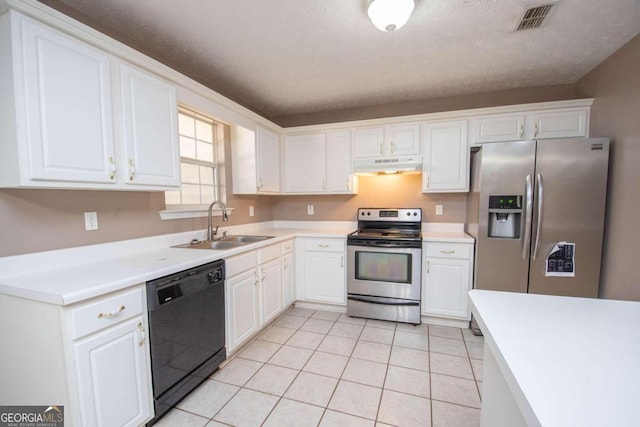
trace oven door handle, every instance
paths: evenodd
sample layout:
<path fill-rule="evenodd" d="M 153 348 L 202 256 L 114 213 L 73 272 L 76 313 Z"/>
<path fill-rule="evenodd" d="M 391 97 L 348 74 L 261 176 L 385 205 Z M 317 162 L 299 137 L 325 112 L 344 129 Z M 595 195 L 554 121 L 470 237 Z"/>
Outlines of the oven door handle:
<path fill-rule="evenodd" d="M 386 301 L 381 298 L 374 298 L 363 296 L 349 295 L 348 300 L 384 305 L 399 306 L 419 306 L 419 301 L 414 301 L 408 300 L 400 301 L 396 299 L 390 299 Z"/>

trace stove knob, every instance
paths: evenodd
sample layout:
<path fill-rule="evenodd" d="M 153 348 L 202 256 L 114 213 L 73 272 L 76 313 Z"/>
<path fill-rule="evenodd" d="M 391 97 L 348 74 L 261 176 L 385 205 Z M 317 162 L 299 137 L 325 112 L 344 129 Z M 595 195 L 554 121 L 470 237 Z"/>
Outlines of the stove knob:
<path fill-rule="evenodd" d="M 416 216 L 417 216 L 417 212 L 414 212 L 413 215 Z"/>
<path fill-rule="evenodd" d="M 409 212 L 407 212 L 407 216 L 410 216 L 412 214 Z"/>
<path fill-rule="evenodd" d="M 370 217 L 371 213 L 372 212 L 367 212 L 367 216 L 368 214 Z"/>

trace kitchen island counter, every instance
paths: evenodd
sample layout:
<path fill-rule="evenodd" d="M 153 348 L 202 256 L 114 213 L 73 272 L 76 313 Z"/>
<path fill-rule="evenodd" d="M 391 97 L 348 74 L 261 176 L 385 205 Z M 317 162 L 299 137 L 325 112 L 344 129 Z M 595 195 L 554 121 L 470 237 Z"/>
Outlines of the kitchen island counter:
<path fill-rule="evenodd" d="M 638 425 L 637 405 L 640 400 L 640 341 L 637 330 L 640 320 L 640 302 L 621 301 L 473 290 L 469 294 L 473 313 L 485 337 L 483 397 L 481 423 L 483 427 L 518 426 L 621 426 Z"/>

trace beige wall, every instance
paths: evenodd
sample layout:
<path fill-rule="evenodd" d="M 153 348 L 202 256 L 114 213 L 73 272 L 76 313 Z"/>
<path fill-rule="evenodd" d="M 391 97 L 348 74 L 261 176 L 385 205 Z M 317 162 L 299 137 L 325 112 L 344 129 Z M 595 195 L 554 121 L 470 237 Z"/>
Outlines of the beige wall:
<path fill-rule="evenodd" d="M 466 95 L 426 99 L 345 110 L 273 117 L 273 121 L 284 127 L 290 127 L 316 124 L 340 122 L 407 115 L 441 112 L 477 108 L 561 100 L 571 99 L 575 98 L 575 86 L 571 84 L 553 86 L 518 88 Z"/>
<path fill-rule="evenodd" d="M 609 182 L 604 245 L 603 268 L 601 278 L 601 297 L 613 299 L 640 300 L 640 270 L 637 265 L 638 261 L 638 242 L 640 242 L 640 229 L 638 222 L 640 218 L 640 36 L 637 36 L 579 81 L 576 86 L 579 97 L 595 97 L 592 109 L 590 135 L 596 137 L 610 137 L 612 141 L 609 175 Z"/>
<path fill-rule="evenodd" d="M 164 192 L 99 191 L 19 189 L 1 189 L 0 194 L 0 256 L 5 256 L 47 250 L 137 238 L 206 228 L 206 218 L 199 218 L 161 221 L 158 211 L 165 209 Z M 227 225 L 233 225 L 272 220 L 272 209 L 273 199 L 265 196 L 234 196 L 227 191 L 227 205 L 235 209 Z M 99 229 L 94 231 L 84 231 L 84 212 L 97 212 Z M 230 141 L 226 128 L 225 141 L 225 155 L 230 156 Z M 222 171 L 230 189 L 231 177 L 231 167 Z M 255 217 L 249 217 L 249 205 L 255 206 Z M 218 216 L 214 221 L 214 225 L 221 220 Z"/>
<path fill-rule="evenodd" d="M 356 210 L 361 207 L 407 207 L 423 209 L 423 221 L 432 222 L 445 222 L 464 223 L 466 212 L 466 193 L 459 193 L 424 195 L 421 191 L 421 181 L 422 175 L 416 174 L 409 175 L 387 175 L 359 177 L 359 191 L 357 195 L 333 196 L 296 196 L 278 197 L 273 208 L 274 219 L 283 220 L 316 220 L 339 221 L 356 221 Z M 442 204 L 444 209 L 444 216 L 435 216 L 435 204 Z M 314 216 L 307 215 L 307 204 L 314 204 Z"/>

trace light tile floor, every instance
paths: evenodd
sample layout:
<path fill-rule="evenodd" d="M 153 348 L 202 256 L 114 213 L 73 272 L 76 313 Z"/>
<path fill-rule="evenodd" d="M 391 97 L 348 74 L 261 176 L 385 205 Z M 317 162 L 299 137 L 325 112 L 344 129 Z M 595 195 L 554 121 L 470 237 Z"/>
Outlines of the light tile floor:
<path fill-rule="evenodd" d="M 390 322 L 352 318 L 340 313 L 299 308 L 292 308 L 278 319 L 163 418 L 157 425 L 175 427 L 254 426 L 408 426 L 459 427 L 479 426 L 482 377 L 483 338 L 474 336 L 466 329 L 423 324 L 419 326 Z"/>

